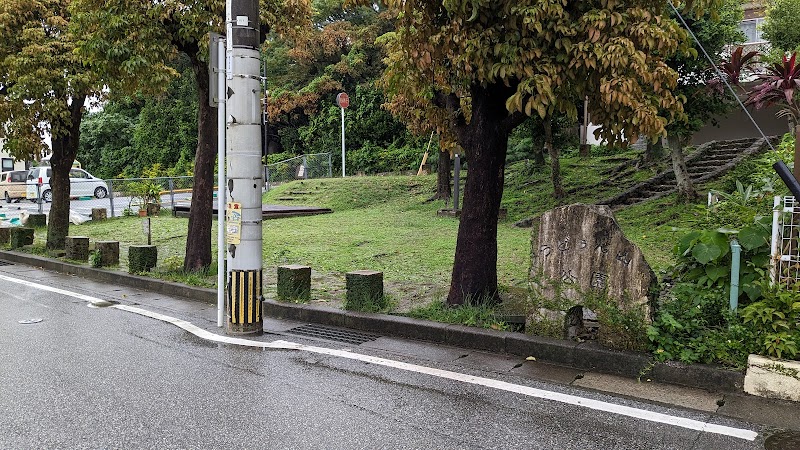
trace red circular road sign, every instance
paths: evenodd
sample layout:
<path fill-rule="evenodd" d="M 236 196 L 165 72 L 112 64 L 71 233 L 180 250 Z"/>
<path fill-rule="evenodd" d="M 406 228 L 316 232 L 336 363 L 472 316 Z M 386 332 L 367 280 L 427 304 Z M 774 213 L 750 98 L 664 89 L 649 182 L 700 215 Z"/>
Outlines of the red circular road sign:
<path fill-rule="evenodd" d="M 337 95 L 336 99 L 337 105 L 341 107 L 342 108 L 347 108 L 349 105 L 349 97 L 346 93 L 342 92 Z"/>

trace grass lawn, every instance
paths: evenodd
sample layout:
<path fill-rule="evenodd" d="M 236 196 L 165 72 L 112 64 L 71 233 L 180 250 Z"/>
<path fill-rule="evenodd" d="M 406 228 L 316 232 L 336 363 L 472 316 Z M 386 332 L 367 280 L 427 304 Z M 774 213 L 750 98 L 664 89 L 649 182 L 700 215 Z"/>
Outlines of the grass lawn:
<path fill-rule="evenodd" d="M 283 264 L 304 264 L 312 267 L 312 298 L 317 302 L 340 304 L 344 297 L 344 272 L 369 268 L 384 272 L 386 290 L 400 311 L 446 297 L 449 286 L 458 226 L 458 219 L 437 216 L 436 211 L 444 206 L 442 201 L 427 202 L 435 189 L 436 175 L 422 176 L 376 176 L 296 181 L 276 187 L 264 195 L 264 203 L 327 207 L 335 211 L 330 214 L 265 221 L 263 227 L 263 250 L 266 296 L 274 295 L 276 267 Z M 514 221 L 539 214 L 557 205 L 552 196 L 548 169 L 534 168 L 524 161 L 508 165 L 503 206 L 508 209 L 508 218 L 501 221 L 498 228 L 498 278 L 501 292 L 525 292 L 530 261 L 530 229 L 513 226 Z M 615 216 L 629 239 L 641 247 L 648 261 L 657 272 L 673 263 L 672 249 L 678 238 L 688 230 L 705 209 L 702 205 L 675 205 L 672 197 L 617 211 Z M 621 182 L 603 183 L 604 174 L 636 154 L 630 153 L 590 158 L 564 157 L 562 163 L 567 198 L 564 203 L 591 203 L 621 191 L 650 174 L 637 171 Z M 216 285 L 216 220 L 212 232 L 213 264 L 206 273 L 183 274 L 182 267 L 188 219 L 171 217 L 165 212 L 159 217 L 152 218 L 152 240 L 159 250 L 158 265 L 152 275 L 160 278 L 208 287 Z M 124 217 L 101 222 L 70 226 L 70 234 L 88 236 L 92 240 L 120 240 L 121 270 L 127 270 L 127 249 L 130 245 L 147 243 L 140 217 Z M 46 233 L 38 232 L 34 251 L 42 253 Z"/>

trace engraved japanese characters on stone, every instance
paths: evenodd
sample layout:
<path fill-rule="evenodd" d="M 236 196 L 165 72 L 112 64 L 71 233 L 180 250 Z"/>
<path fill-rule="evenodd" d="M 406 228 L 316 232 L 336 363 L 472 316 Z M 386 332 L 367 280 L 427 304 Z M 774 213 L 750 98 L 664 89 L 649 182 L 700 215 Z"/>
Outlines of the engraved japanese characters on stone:
<path fill-rule="evenodd" d="M 561 281 L 564 282 L 571 283 L 575 283 L 578 281 L 578 277 L 575 275 L 571 269 L 567 270 L 562 270 L 561 277 Z"/>
<path fill-rule="evenodd" d="M 570 242 L 571 238 L 568 236 L 558 242 L 557 249 L 562 252 L 562 253 L 570 249 Z"/>
<path fill-rule="evenodd" d="M 591 274 L 590 287 L 600 290 L 605 290 L 608 285 L 608 274 L 601 272 L 594 272 Z"/>
<path fill-rule="evenodd" d="M 531 279 L 532 285 L 543 298 L 580 304 L 590 292 L 603 292 L 607 301 L 618 306 L 620 310 L 641 312 L 643 319 L 649 320 L 654 303 L 654 292 L 658 292 L 655 275 L 638 247 L 627 239 L 607 206 L 577 204 L 557 208 L 546 212 L 533 222 L 531 248 L 532 252 Z"/>

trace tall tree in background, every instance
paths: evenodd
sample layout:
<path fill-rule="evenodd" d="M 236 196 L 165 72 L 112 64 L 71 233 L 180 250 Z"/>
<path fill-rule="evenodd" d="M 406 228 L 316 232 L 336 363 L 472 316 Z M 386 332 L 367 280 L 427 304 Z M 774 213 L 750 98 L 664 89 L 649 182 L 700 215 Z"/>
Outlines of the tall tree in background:
<path fill-rule="evenodd" d="M 353 164 L 347 163 L 347 169 L 370 171 L 371 167 L 360 167 L 357 162 L 377 159 L 376 152 L 392 146 L 401 147 L 409 142 L 422 147 L 428 140 L 416 139 L 407 132 L 404 126 L 380 106 L 385 100 L 383 93 L 374 86 L 385 67 L 383 48 L 375 43 L 375 39 L 391 29 L 392 21 L 380 2 L 366 6 L 354 6 L 345 8 L 343 0 L 313 0 L 313 28 L 303 41 L 269 36 L 265 45 L 264 57 L 268 84 L 269 153 L 286 152 L 294 154 L 334 151 L 339 148 L 339 109 L 335 104 L 336 93 L 344 91 L 350 95 L 351 107 L 347 109 L 346 127 L 348 159 L 351 151 L 369 154 L 369 158 L 358 158 Z M 334 164 L 338 164 L 339 158 L 334 158 Z"/>
<path fill-rule="evenodd" d="M 223 32 L 225 2 L 221 0 L 192 0 L 188 1 L 166 0 L 73 0 L 78 25 L 84 34 L 79 53 L 105 74 L 111 74 L 107 80 L 114 92 L 129 93 L 144 90 L 155 92 L 162 90 L 177 72 L 167 64 L 181 52 L 188 57 L 197 83 L 198 111 L 197 128 L 198 135 L 194 171 L 194 182 L 188 233 L 184 264 L 185 270 L 199 270 L 211 264 L 211 233 L 213 192 L 217 137 L 217 111 L 209 106 L 209 76 L 207 63 L 209 31 Z M 308 5 L 304 0 L 278 0 L 271 2 L 261 1 L 262 22 L 289 32 L 308 29 L 304 25 L 309 14 Z"/>
<path fill-rule="evenodd" d="M 681 102 L 671 92 L 678 76 L 663 61 L 684 45 L 686 34 L 668 16 L 666 2 L 601 0 L 580 2 L 457 0 L 434 2 L 422 0 L 392 0 L 387 3 L 398 11 L 397 30 L 386 38 L 389 52 L 385 86 L 406 98 L 428 99 L 428 105 L 420 113 L 439 126 L 442 135 L 465 150 L 470 162 L 448 303 L 497 301 L 497 218 L 503 191 L 505 159 L 509 133 L 529 115 L 537 113 L 544 118 L 549 111 L 568 114 L 574 121 L 577 111 L 571 97 L 577 92 L 588 95 L 593 121 L 604 125 L 604 138 L 612 144 L 622 138 L 634 142 L 639 134 L 659 135 L 673 116 L 682 114 Z M 716 1 L 691 2 L 684 6 L 692 10 Z"/>
<path fill-rule="evenodd" d="M 181 55 L 170 64 L 181 74 L 172 80 L 162 94 L 154 96 L 139 95 L 113 98 L 104 103 L 101 110 L 91 112 L 85 117 L 81 127 L 81 140 L 77 158 L 88 171 L 101 178 L 135 178 L 145 176 L 186 176 L 192 174 L 198 135 L 197 124 L 198 107 L 197 84 L 187 56 Z"/>
<path fill-rule="evenodd" d="M 772 49 L 781 55 L 785 53 L 800 50 L 800 27 L 797 26 L 797 21 L 800 16 L 800 0 L 769 0 L 764 22 L 760 25 L 763 33 L 763 38 L 769 42 Z"/>
<path fill-rule="evenodd" d="M 46 248 L 51 249 L 63 249 L 69 230 L 70 185 L 69 172 L 76 157 L 84 106 L 87 98 L 99 94 L 102 86 L 97 76 L 80 61 L 74 52 L 76 35 L 70 28 L 71 17 L 68 0 L 0 0 L 0 125 L 0 138 L 5 139 L 4 149 L 19 160 L 39 159 L 47 150 L 43 136 L 50 134 L 52 153 L 50 161 L 53 171 L 50 182 L 54 200 L 49 213 Z"/>
<path fill-rule="evenodd" d="M 725 115 L 732 109 L 735 100 L 726 92 L 708 88 L 717 77 L 716 71 L 709 67 L 709 62 L 705 59 L 699 46 L 705 49 L 716 65 L 720 64 L 725 47 L 733 43 L 741 42 L 744 37 L 738 27 L 743 15 L 740 2 L 736 0 L 725 0 L 721 8 L 697 18 L 685 17 L 687 23 L 699 42 L 691 42 L 694 51 L 689 54 L 678 54 L 668 59 L 667 64 L 679 74 L 678 84 L 672 93 L 684 97 L 684 114 L 679 120 L 675 120 L 667 125 L 668 142 L 673 171 L 676 177 L 677 192 L 679 201 L 690 202 L 698 199 L 698 194 L 692 182 L 686 166 L 683 150 L 688 144 L 693 134 L 717 117 Z"/>

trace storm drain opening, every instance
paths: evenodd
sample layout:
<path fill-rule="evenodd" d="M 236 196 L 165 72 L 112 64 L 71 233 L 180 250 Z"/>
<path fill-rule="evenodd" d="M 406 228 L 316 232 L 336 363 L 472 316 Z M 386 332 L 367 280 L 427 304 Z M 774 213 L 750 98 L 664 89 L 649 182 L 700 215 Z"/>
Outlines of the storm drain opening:
<path fill-rule="evenodd" d="M 0 260 L 0 266 L 7 266 L 14 265 L 14 263 L 8 261 Z"/>
<path fill-rule="evenodd" d="M 376 340 L 381 337 L 380 335 L 330 327 L 322 325 L 312 324 L 308 324 L 293 328 L 286 332 L 290 333 L 310 337 L 323 339 L 357 345 Z"/>

